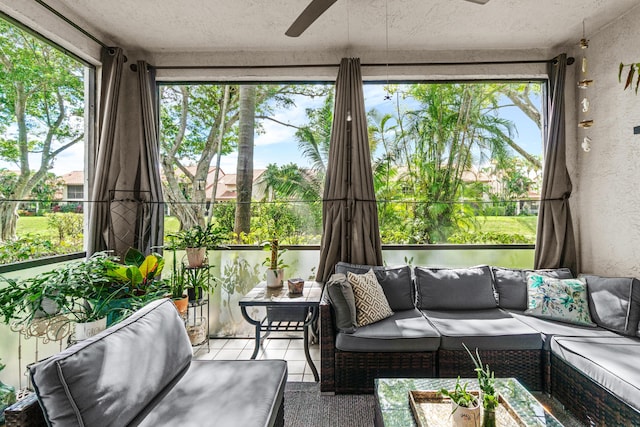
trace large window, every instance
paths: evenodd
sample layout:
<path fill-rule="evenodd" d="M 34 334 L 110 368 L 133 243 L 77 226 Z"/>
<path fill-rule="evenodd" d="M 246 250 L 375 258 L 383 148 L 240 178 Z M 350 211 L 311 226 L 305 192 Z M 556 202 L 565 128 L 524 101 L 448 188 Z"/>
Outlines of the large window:
<path fill-rule="evenodd" d="M 539 185 L 541 178 L 541 82 L 422 83 L 365 84 L 365 95 L 374 178 L 383 244 L 464 243 L 534 243 Z M 333 102 L 332 85 L 273 84 L 269 85 L 194 85 L 161 85 L 161 158 L 165 195 L 172 217 L 168 231 L 213 218 L 228 234 L 230 242 L 258 244 L 276 235 L 286 244 L 318 244 L 321 232 L 321 201 L 329 148 Z"/>
<path fill-rule="evenodd" d="M 93 70 L 43 39 L 11 23 L 0 18 L 0 264 L 63 253 L 81 251 L 83 247 L 82 236 L 83 216 L 77 205 L 65 205 L 57 202 L 63 199 L 66 178 L 72 175 L 81 182 L 84 171 L 85 111 L 85 87 Z M 83 199 L 83 187 L 69 186 L 69 197 Z"/>

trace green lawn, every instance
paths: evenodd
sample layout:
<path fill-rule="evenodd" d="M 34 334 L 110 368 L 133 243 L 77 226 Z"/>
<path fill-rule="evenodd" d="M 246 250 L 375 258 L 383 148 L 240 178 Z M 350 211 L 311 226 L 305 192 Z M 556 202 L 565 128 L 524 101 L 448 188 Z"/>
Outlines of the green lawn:
<path fill-rule="evenodd" d="M 476 217 L 477 221 L 480 226 L 480 231 L 485 232 L 491 232 L 509 234 L 519 234 L 528 237 L 535 238 L 537 226 L 537 216 L 514 216 L 510 217 L 498 216 L 488 216 L 484 217 Z"/>
<path fill-rule="evenodd" d="M 507 234 L 519 234 L 526 237 L 535 238 L 537 223 L 537 216 L 517 216 L 513 217 L 493 216 L 487 216 L 485 217 L 476 217 L 481 232 L 491 232 Z M 27 233 L 43 235 L 51 238 L 55 238 L 55 232 L 48 226 L 47 217 L 20 217 L 18 221 L 17 231 L 19 236 Z M 179 227 L 179 223 L 176 217 L 165 217 L 165 234 L 177 232 Z"/>

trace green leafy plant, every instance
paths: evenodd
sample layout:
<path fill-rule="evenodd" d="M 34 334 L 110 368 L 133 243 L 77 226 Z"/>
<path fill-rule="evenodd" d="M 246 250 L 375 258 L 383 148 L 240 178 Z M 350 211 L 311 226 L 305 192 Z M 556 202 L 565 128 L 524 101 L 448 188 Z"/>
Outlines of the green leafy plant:
<path fill-rule="evenodd" d="M 498 394 L 495 388 L 495 377 L 494 372 L 490 370 L 489 365 L 484 366 L 480 357 L 477 347 L 474 356 L 464 343 L 462 344 L 474 363 L 480 390 L 482 391 L 483 406 L 486 411 L 495 411 L 499 403 Z"/>
<path fill-rule="evenodd" d="M 280 249 L 279 242 L 277 238 L 273 238 L 272 240 L 263 244 L 264 250 L 269 251 L 271 256 L 266 257 L 263 263 L 264 266 L 268 266 L 270 270 L 275 270 L 287 268 L 289 266 L 284 263 L 283 255 L 286 251 L 286 249 Z"/>
<path fill-rule="evenodd" d="M 619 66 L 619 70 L 618 77 L 620 83 L 622 83 L 622 76 L 625 68 L 629 68 L 625 82 L 624 90 L 628 89 L 633 87 L 633 81 L 635 76 L 637 75 L 637 79 L 635 83 L 635 93 L 637 94 L 640 87 L 640 63 L 625 64 L 621 62 Z"/>
<path fill-rule="evenodd" d="M 468 383 L 461 383 L 460 377 L 458 377 L 455 385 L 454 390 L 449 390 L 445 388 L 440 389 L 438 393 L 441 395 L 449 398 L 458 405 L 464 407 L 470 408 L 478 405 L 478 400 L 477 396 L 468 391 L 467 392 Z"/>
<path fill-rule="evenodd" d="M 122 283 L 128 284 L 131 292 L 135 295 L 141 295 L 147 293 L 151 288 L 155 278 L 160 276 L 164 266 L 165 261 L 160 254 L 154 253 L 146 256 L 135 248 L 129 248 L 124 257 L 123 264 L 113 262 L 108 265 L 107 273 L 109 277 Z"/>
<path fill-rule="evenodd" d="M 196 225 L 188 229 L 177 232 L 168 236 L 169 243 L 169 247 L 179 249 L 205 247 L 208 249 L 213 249 L 218 247 L 227 237 L 225 232 L 214 223 L 209 223 L 204 227 Z"/>

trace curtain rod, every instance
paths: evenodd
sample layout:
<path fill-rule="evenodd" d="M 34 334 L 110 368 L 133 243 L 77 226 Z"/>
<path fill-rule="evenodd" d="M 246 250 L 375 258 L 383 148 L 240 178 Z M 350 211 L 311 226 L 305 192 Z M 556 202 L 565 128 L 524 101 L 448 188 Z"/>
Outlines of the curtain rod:
<path fill-rule="evenodd" d="M 520 60 L 498 61 L 483 61 L 461 62 L 426 62 L 404 63 L 362 63 L 361 67 L 378 67 L 432 66 L 455 66 L 478 65 L 502 65 L 525 64 L 541 64 L 552 63 L 557 60 L 555 58 L 547 60 Z M 339 67 L 339 64 L 308 64 L 290 65 L 274 64 L 272 65 L 204 65 L 200 66 L 196 65 L 155 66 L 154 68 L 158 70 L 167 69 L 183 70 L 216 69 L 224 70 L 233 69 L 277 69 L 300 68 L 314 68 Z M 572 65 L 575 61 L 573 57 L 567 59 L 567 65 Z"/>
<path fill-rule="evenodd" d="M 78 25 L 49 5 L 42 0 L 34 0 L 39 4 L 74 28 L 100 45 L 104 48 L 110 47 L 86 30 Z"/>

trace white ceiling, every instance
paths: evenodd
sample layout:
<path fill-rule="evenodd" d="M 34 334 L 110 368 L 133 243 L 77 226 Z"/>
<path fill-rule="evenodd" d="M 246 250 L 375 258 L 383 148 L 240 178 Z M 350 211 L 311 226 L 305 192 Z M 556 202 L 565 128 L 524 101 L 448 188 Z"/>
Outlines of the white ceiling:
<path fill-rule="evenodd" d="M 157 53 L 244 51 L 259 52 L 284 51 L 385 50 L 387 43 L 385 35 L 388 26 L 388 49 L 432 51 L 453 50 L 547 49 L 576 42 L 582 35 L 583 19 L 589 36 L 640 4 L 640 0 L 491 0 L 484 6 L 461 0 L 339 0 L 299 38 L 289 38 L 283 33 L 306 6 L 309 0 L 46 0 L 54 7 L 98 36 L 125 48 Z"/>

